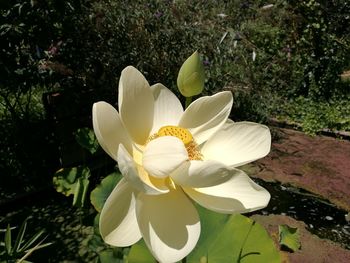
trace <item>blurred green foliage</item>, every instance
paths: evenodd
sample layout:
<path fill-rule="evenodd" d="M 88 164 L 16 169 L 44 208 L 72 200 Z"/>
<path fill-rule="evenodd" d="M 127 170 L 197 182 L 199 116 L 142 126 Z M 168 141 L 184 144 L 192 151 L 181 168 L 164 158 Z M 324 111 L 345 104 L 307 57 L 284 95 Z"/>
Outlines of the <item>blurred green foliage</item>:
<path fill-rule="evenodd" d="M 277 0 L 268 5 L 263 1 L 198 1 L 194 3 L 187 1 L 117 1 L 113 0 L 93 1 L 70 0 L 62 2 L 57 0 L 35 1 L 18 0 L 14 2 L 7 1 L 2 10 L 0 34 L 6 41 L 2 41 L 0 70 L 3 77 L 1 85 L 1 103 L 9 107 L 4 98 L 19 91 L 24 95 L 30 90 L 61 88 L 68 92 L 80 92 L 86 89 L 96 89 L 102 94 L 115 95 L 115 79 L 124 67 L 131 64 L 143 72 L 151 83 L 161 82 L 175 91 L 177 73 L 184 59 L 198 49 L 203 56 L 206 69 L 206 93 L 212 93 L 224 89 L 231 89 L 235 94 L 235 118 L 262 121 L 273 115 L 268 106 L 279 108 L 278 98 L 287 98 L 288 103 L 294 103 L 290 98 L 305 97 L 311 100 L 334 100 L 349 93 L 349 84 L 340 82 L 339 74 L 350 67 L 350 5 L 348 1 L 340 0 L 325 1 L 317 0 L 298 1 Z"/>
<path fill-rule="evenodd" d="M 202 55 L 206 76 L 204 94 L 211 94 L 224 89 L 232 91 L 234 96 L 233 119 L 266 122 L 270 117 L 298 122 L 307 133 L 315 133 L 324 128 L 349 130 L 349 120 L 350 82 L 340 82 L 340 73 L 350 69 L 350 2 L 343 0 L 310 0 L 300 1 L 288 0 L 262 1 L 239 0 L 225 1 L 203 0 L 199 1 L 143 0 L 132 1 L 118 0 L 67 0 L 17 0 L 13 1 L 1 1 L 0 22 L 0 119 L 2 140 L 0 144 L 0 169 L 2 174 L 42 173 L 37 167 L 46 167 L 41 162 L 32 160 L 31 142 L 35 142 L 35 148 L 42 149 L 41 143 L 50 141 L 49 136 L 36 132 L 28 132 L 27 127 L 46 118 L 41 99 L 44 92 L 58 89 L 70 94 L 79 106 L 80 93 L 94 89 L 97 100 L 108 98 L 113 104 L 116 100 L 116 81 L 122 69 L 129 64 L 137 67 L 151 83 L 161 82 L 177 93 L 176 80 L 179 69 L 185 59 L 197 49 Z M 27 182 L 23 177 L 23 189 Z M 22 146 L 28 144 L 24 151 Z"/>

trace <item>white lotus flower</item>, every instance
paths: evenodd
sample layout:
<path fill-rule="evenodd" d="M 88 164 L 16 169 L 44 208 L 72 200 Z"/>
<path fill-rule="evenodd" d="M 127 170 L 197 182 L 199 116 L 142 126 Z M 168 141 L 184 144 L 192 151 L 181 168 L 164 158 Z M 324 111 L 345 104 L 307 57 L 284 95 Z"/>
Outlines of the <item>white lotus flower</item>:
<path fill-rule="evenodd" d="M 263 188 L 256 184 L 243 172 L 234 168 L 266 156 L 270 150 L 271 140 L 269 129 L 265 126 L 249 122 L 234 122 L 228 119 L 232 105 L 232 93 L 227 91 L 197 99 L 184 111 L 180 102 L 174 94 L 163 85 L 157 84 L 150 87 L 143 75 L 131 65 L 122 71 L 119 86 L 119 112 L 107 102 L 96 102 L 93 107 L 93 127 L 100 145 L 118 164 L 123 177 L 106 201 L 100 216 L 100 232 L 105 242 L 111 245 L 120 247 L 132 245 L 142 238 L 158 262 L 176 262 L 187 256 L 194 248 L 200 236 L 200 220 L 192 200 L 211 210 L 222 213 L 242 213 L 256 210 L 265 207 L 269 202 L 270 194 Z"/>

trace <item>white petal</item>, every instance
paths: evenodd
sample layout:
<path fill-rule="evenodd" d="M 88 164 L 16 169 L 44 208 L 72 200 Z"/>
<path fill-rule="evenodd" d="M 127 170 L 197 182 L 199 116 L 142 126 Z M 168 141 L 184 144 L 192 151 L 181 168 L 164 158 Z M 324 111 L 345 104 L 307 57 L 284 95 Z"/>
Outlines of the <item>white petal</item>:
<path fill-rule="evenodd" d="M 141 73 L 136 68 L 129 66 L 122 71 L 119 83 L 119 97 L 118 95 L 119 112 L 127 130 L 135 142 L 141 145 L 145 143 L 149 136 L 153 123 L 154 101 L 153 94 L 147 81 Z"/>
<path fill-rule="evenodd" d="M 183 113 L 183 108 L 179 100 L 171 91 L 161 84 L 154 84 L 151 88 L 155 100 L 153 126 L 151 134 L 156 133 L 162 127 L 168 125 L 172 125 L 177 126 L 181 117 Z"/>
<path fill-rule="evenodd" d="M 131 153 L 132 151 L 132 143 L 127 133 L 116 109 L 111 105 L 105 102 L 100 102 L 94 103 L 92 112 L 93 124 L 93 129 L 99 143 L 106 153 L 107 153 L 115 160 L 117 160 L 117 153 L 119 144 L 123 144 L 126 149 Z"/>
<path fill-rule="evenodd" d="M 124 145 L 120 145 L 118 152 L 118 164 L 120 171 L 124 177 L 129 183 L 133 187 L 138 190 L 151 195 L 157 194 L 161 194 L 169 192 L 169 190 L 164 179 L 163 180 L 155 178 L 150 178 L 146 172 L 141 167 L 137 165 L 129 154 L 123 146 Z"/>
<path fill-rule="evenodd" d="M 123 247 L 132 245 L 138 241 L 141 237 L 140 229 L 139 229 L 136 217 L 135 202 L 135 197 L 132 189 L 125 179 L 121 179 L 121 180 L 114 189 L 106 201 L 101 212 L 99 226 L 101 235 L 105 242 L 114 246 Z"/>
<path fill-rule="evenodd" d="M 188 160 L 188 154 L 186 149 L 182 141 L 176 137 L 170 136 L 164 136 L 155 139 L 151 141 L 146 145 L 143 156 L 143 166 L 147 172 L 151 175 L 159 178 L 163 178 L 169 176 L 169 174 L 179 167 L 183 163 Z"/>
<path fill-rule="evenodd" d="M 254 211 L 266 207 L 270 199 L 270 195 L 268 191 L 255 183 L 243 172 L 239 170 L 234 170 L 234 176 L 232 176 L 230 180 L 216 186 L 201 188 L 183 188 L 186 193 L 194 200 L 202 206 L 219 213 L 241 213 Z"/>
<path fill-rule="evenodd" d="M 237 167 L 256 160 L 265 156 L 269 153 L 271 145 L 271 135 L 268 127 L 256 123 L 248 122 L 238 122 L 234 123 L 228 123 L 211 138 L 205 143 L 201 150 L 204 159 L 210 159 L 219 161 L 227 165 Z"/>
<path fill-rule="evenodd" d="M 200 222 L 198 214 L 192 203 L 181 190 L 174 190 L 166 194 L 162 195 L 152 196 L 141 194 L 137 195 L 136 207 L 138 223 L 144 240 L 153 255 L 158 261 L 163 263 L 170 262 L 176 262 L 187 256 L 194 248 L 199 238 L 200 232 Z"/>
<path fill-rule="evenodd" d="M 211 96 L 202 97 L 191 103 L 189 107 L 185 111 L 180 121 L 179 126 L 189 129 L 198 144 L 201 144 L 210 138 L 227 120 L 231 110 L 233 101 L 232 94 L 228 91 L 224 91 Z"/>
<path fill-rule="evenodd" d="M 186 187 L 205 187 L 217 185 L 222 183 L 228 180 L 232 177 L 233 173 L 230 171 L 234 169 L 227 166 L 219 162 L 210 160 L 204 161 L 192 160 L 179 168 L 170 175 L 176 184 Z"/>

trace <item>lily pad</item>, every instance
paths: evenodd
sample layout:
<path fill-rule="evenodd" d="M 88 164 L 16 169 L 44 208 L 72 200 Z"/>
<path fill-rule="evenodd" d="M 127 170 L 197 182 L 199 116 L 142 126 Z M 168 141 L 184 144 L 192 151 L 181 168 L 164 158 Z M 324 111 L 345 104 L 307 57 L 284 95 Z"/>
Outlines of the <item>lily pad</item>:
<path fill-rule="evenodd" d="M 91 193 L 90 198 L 91 202 L 95 209 L 99 212 L 101 212 L 103 206 L 106 200 L 113 190 L 114 188 L 122 177 L 121 173 L 115 172 L 105 177 L 101 182 L 101 184 L 96 187 Z"/>
<path fill-rule="evenodd" d="M 301 247 L 301 245 L 299 237 L 299 229 L 297 228 L 290 227 L 287 225 L 279 225 L 279 241 L 281 246 L 283 247 L 283 246 L 289 249 L 294 252 L 300 249 Z"/>
<path fill-rule="evenodd" d="M 99 146 L 99 144 L 95 135 L 92 129 L 88 128 L 79 128 L 75 133 L 75 138 L 78 143 L 84 148 L 88 150 L 91 154 L 93 154 L 98 150 Z"/>
<path fill-rule="evenodd" d="M 74 195 L 73 201 L 73 205 L 81 207 L 84 205 L 89 184 L 90 171 L 88 167 L 78 166 L 80 167 L 66 168 L 62 168 L 56 172 L 53 178 L 53 184 L 57 192 L 59 192 L 67 196 Z"/>
<path fill-rule="evenodd" d="M 279 252 L 276 248 L 273 241 L 263 227 L 254 221 L 240 214 L 230 216 L 214 213 L 203 208 L 199 208 L 202 226 L 202 231 L 200 239 L 196 249 L 188 256 L 186 262 L 191 263 L 205 262 L 216 263 L 230 262 L 253 263 L 265 262 L 276 263 L 281 261 Z"/>

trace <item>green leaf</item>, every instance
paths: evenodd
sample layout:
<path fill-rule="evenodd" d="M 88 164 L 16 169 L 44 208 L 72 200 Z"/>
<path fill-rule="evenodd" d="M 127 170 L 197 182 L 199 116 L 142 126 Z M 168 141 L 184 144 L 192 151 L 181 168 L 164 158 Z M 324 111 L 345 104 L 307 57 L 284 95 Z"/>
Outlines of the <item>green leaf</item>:
<path fill-rule="evenodd" d="M 20 250 L 20 246 L 22 242 L 26 229 L 27 225 L 27 219 L 25 219 L 22 224 L 18 233 L 17 236 L 13 249 L 16 253 L 17 252 Z"/>
<path fill-rule="evenodd" d="M 63 194 L 67 196 L 74 195 L 73 201 L 73 205 L 82 207 L 85 201 L 89 183 L 90 171 L 88 167 L 78 166 L 80 167 L 67 168 L 63 168 L 56 172 L 55 176 L 53 178 L 53 183 L 55 188 L 57 192 L 61 192 Z"/>
<path fill-rule="evenodd" d="M 87 191 L 88 191 L 89 181 L 89 179 L 87 178 L 79 178 L 76 185 L 75 190 L 73 201 L 73 205 L 79 207 L 83 207 L 85 203 Z"/>
<path fill-rule="evenodd" d="M 52 243 L 49 243 L 41 244 L 45 241 L 46 237 L 45 238 L 38 242 L 38 244 L 37 244 L 33 247 L 25 251 L 26 252 L 24 256 L 19 260 L 17 261 L 20 263 L 20 262 L 24 262 L 26 258 L 27 258 L 35 251 L 48 246 L 52 245 Z"/>
<path fill-rule="evenodd" d="M 233 215 L 229 216 L 214 213 L 203 208 L 199 208 L 202 225 L 202 231 L 200 239 L 196 249 L 187 257 L 187 263 L 209 262 L 212 263 L 233 262 L 248 263 L 260 263 L 270 262 L 268 263 L 280 262 L 280 256 L 279 252 L 276 248 L 273 241 L 263 227 L 254 221 L 242 215 Z"/>
<path fill-rule="evenodd" d="M 99 253 L 99 262 L 102 263 L 112 263 L 116 262 L 117 258 L 115 256 L 113 252 L 113 250 L 104 250 Z"/>
<path fill-rule="evenodd" d="M 114 188 L 122 177 L 121 173 L 115 172 L 105 177 L 101 182 L 101 184 L 96 187 L 91 193 L 90 198 L 91 202 L 95 209 L 99 212 L 101 212 L 103 206 L 106 200 L 113 190 Z"/>
<path fill-rule="evenodd" d="M 299 238 L 299 229 L 290 227 L 287 225 L 279 225 L 279 241 L 281 246 L 285 246 L 286 247 L 294 252 L 300 249 L 301 246 Z"/>
<path fill-rule="evenodd" d="M 5 235 L 5 247 L 8 255 L 12 254 L 11 253 L 12 248 L 11 233 L 11 229 L 9 224 L 8 223 L 7 229 Z"/>
<path fill-rule="evenodd" d="M 197 209 L 199 213 L 201 222 L 201 231 L 200 238 L 194 250 L 192 251 L 187 260 L 188 263 L 197 263 L 203 261 L 208 256 L 207 253 L 209 248 L 212 244 L 215 239 L 222 233 L 219 231 L 222 227 L 229 219 L 229 215 L 212 212 L 202 207 L 197 205 Z"/>
<path fill-rule="evenodd" d="M 29 239 L 20 249 L 21 253 L 23 251 L 25 251 L 30 248 L 30 246 L 34 244 L 42 235 L 44 232 L 44 230 L 41 230 L 38 232 Z"/>
<path fill-rule="evenodd" d="M 151 254 L 142 238 L 138 243 L 134 244 L 131 248 L 128 257 L 128 263 L 154 263 L 156 262 L 154 258 Z"/>
<path fill-rule="evenodd" d="M 88 128 L 79 128 L 75 133 L 75 138 L 78 143 L 84 148 L 88 150 L 92 154 L 93 154 L 98 150 L 99 146 L 99 144 L 92 129 Z"/>

